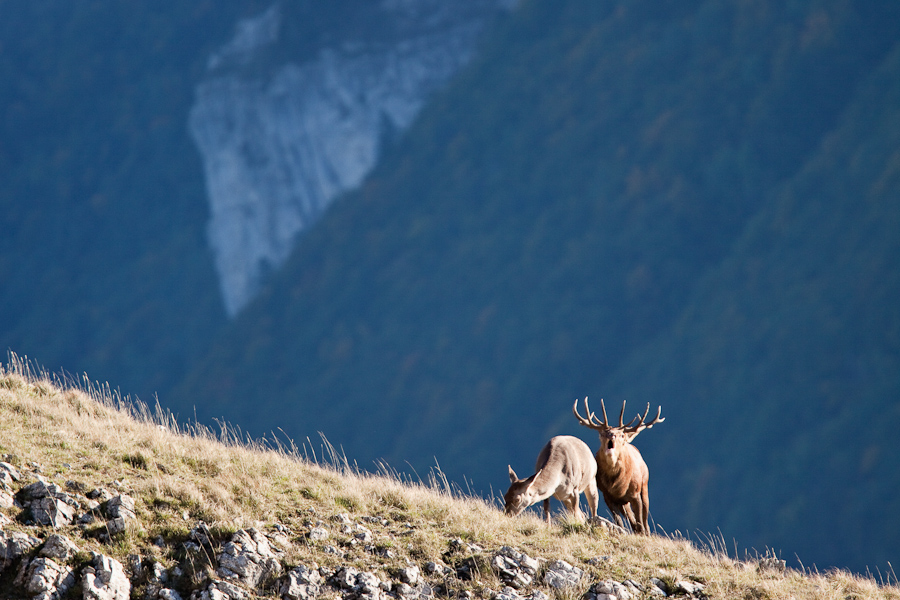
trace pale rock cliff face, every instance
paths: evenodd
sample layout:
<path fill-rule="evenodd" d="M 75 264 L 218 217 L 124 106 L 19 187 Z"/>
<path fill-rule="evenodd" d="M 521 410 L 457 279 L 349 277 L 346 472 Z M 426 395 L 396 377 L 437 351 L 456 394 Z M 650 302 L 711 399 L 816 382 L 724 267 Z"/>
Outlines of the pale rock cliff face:
<path fill-rule="evenodd" d="M 377 162 L 385 136 L 409 127 L 430 94 L 441 86 L 473 56 L 478 34 L 486 20 L 499 9 L 511 8 L 509 0 L 468 0 L 450 4 L 434 1 L 405 2 L 394 0 L 377 6 L 393 37 L 381 36 L 377 41 L 346 38 L 332 46 L 320 47 L 310 61 L 255 68 L 265 50 L 278 42 L 283 16 L 278 4 L 257 17 L 239 22 L 234 38 L 208 59 L 208 77 L 197 85 L 195 103 L 189 115 L 189 130 L 202 156 L 211 215 L 208 231 L 226 311 L 232 317 L 256 295 L 267 272 L 284 264 L 299 234 L 311 225 L 340 193 L 358 187 Z"/>

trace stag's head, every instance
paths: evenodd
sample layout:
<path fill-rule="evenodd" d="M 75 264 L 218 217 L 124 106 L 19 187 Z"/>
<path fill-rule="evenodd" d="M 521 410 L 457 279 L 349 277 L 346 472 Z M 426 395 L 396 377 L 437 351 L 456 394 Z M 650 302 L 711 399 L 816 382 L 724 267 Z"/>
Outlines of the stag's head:
<path fill-rule="evenodd" d="M 519 479 L 510 465 L 509 467 L 509 475 L 511 483 L 510 487 L 504 496 L 505 504 L 505 511 L 506 515 L 514 517 L 521 513 L 529 506 L 535 502 L 537 496 L 533 488 L 534 481 L 540 471 L 534 475 L 524 479 Z"/>
<path fill-rule="evenodd" d="M 628 443 L 623 432 L 615 428 L 609 428 L 599 432 L 600 444 L 600 448 L 598 452 L 608 464 L 617 464 L 624 445 Z"/>
<path fill-rule="evenodd" d="M 627 424 L 623 422 L 625 407 L 624 400 L 620 414 L 618 426 L 610 426 L 603 401 L 601 398 L 601 407 L 603 415 L 602 421 L 590 410 L 586 396 L 584 403 L 587 417 L 582 417 L 577 410 L 578 400 L 573 406 L 573 412 L 580 423 L 585 426 L 598 431 L 601 445 L 597 455 L 598 460 L 603 460 L 610 464 L 616 464 L 624 449 L 642 430 L 649 428 L 666 419 L 660 418 L 661 406 L 655 417 L 649 422 L 645 422 L 650 410 L 649 402 L 643 415 L 638 415 Z"/>

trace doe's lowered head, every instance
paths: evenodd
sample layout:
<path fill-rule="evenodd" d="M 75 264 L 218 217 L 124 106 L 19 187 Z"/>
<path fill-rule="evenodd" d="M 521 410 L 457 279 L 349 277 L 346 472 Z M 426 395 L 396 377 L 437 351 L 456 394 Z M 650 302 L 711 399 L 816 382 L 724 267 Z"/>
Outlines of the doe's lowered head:
<path fill-rule="evenodd" d="M 504 496 L 505 507 L 504 511 L 507 516 L 513 517 L 519 515 L 527 508 L 536 501 L 533 491 L 533 484 L 536 474 L 524 479 L 519 479 L 511 466 L 508 466 L 511 485 Z"/>

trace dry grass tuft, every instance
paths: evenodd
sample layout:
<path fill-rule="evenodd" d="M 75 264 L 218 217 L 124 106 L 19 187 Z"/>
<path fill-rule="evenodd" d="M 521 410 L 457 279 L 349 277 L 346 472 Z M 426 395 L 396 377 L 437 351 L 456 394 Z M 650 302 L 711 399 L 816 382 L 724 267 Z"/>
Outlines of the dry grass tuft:
<path fill-rule="evenodd" d="M 452 537 L 480 545 L 490 554 L 504 544 L 517 547 L 531 556 L 564 560 L 588 571 L 594 579 L 634 580 L 646 584 L 652 576 L 672 583 L 681 578 L 706 583 L 706 593 L 715 598 L 818 599 L 874 598 L 900 600 L 900 589 L 839 570 L 823 574 L 758 570 L 756 563 L 734 560 L 714 536 L 704 548 L 677 536 L 640 536 L 613 534 L 601 528 L 565 521 L 550 526 L 531 513 L 511 520 L 489 502 L 456 491 L 438 470 L 423 482 L 407 481 L 383 465 L 378 475 L 360 472 L 326 442 L 320 450 L 276 440 L 249 440 L 225 423 L 216 432 L 197 424 L 178 424 L 170 413 L 126 399 L 107 385 L 51 377 L 11 354 L 9 364 L 0 368 L 0 456 L 24 469 L 27 478 L 28 465 L 39 465 L 41 475 L 57 483 L 89 490 L 101 486 L 124 491 L 136 499 L 140 525 L 103 543 L 100 536 L 86 538 L 83 549 L 101 551 L 124 560 L 129 553 L 149 555 L 166 564 L 174 560 L 151 541 L 182 542 L 201 519 L 218 542 L 242 527 L 284 525 L 292 536 L 287 563 L 315 562 L 326 567 L 351 562 L 388 572 L 408 560 L 420 565 L 429 560 L 441 560 Z M 343 512 L 356 522 L 363 519 L 392 543 L 390 559 L 350 553 L 343 560 L 323 551 L 324 542 L 310 541 L 305 534 L 317 522 L 328 522 Z M 480 594 L 480 586 L 503 587 L 488 573 L 485 580 L 471 583 L 473 593 Z M 199 557 L 196 577 L 212 561 Z M 16 519 L 16 509 L 2 509 L 9 518 Z"/>

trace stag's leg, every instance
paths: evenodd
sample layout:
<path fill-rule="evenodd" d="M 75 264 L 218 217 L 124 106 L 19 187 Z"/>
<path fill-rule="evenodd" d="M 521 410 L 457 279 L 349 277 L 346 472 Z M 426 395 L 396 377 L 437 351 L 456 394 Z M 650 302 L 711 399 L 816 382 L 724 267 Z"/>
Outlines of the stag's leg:
<path fill-rule="evenodd" d="M 571 496 L 570 495 L 571 511 L 572 515 L 580 522 L 585 521 L 585 517 L 584 513 L 580 510 L 580 494 L 577 492 L 573 492 Z"/>
<path fill-rule="evenodd" d="M 646 484 L 641 491 L 642 516 L 642 522 L 644 533 L 648 535 L 650 534 L 649 523 L 649 494 L 648 487 Z"/>
<path fill-rule="evenodd" d="M 549 497 L 545 499 L 544 498 L 543 503 L 544 518 L 548 525 L 551 521 L 550 514 L 550 502 Z"/>
<path fill-rule="evenodd" d="M 622 518 L 620 514 L 622 510 L 621 506 L 616 503 L 612 500 L 604 493 L 603 495 L 605 503 L 615 523 L 620 527 L 624 528 L 624 524 Z"/>
<path fill-rule="evenodd" d="M 643 505 L 641 500 L 639 497 L 633 499 L 630 503 L 628 513 L 629 511 L 629 519 L 632 529 L 636 533 L 646 533 L 644 526 L 645 517 L 643 509 Z"/>
<path fill-rule="evenodd" d="M 634 513 L 632 506 L 634 501 L 631 503 L 623 503 L 620 508 L 632 531 L 632 532 L 637 533 L 640 531 L 639 527 L 639 523 Z"/>

